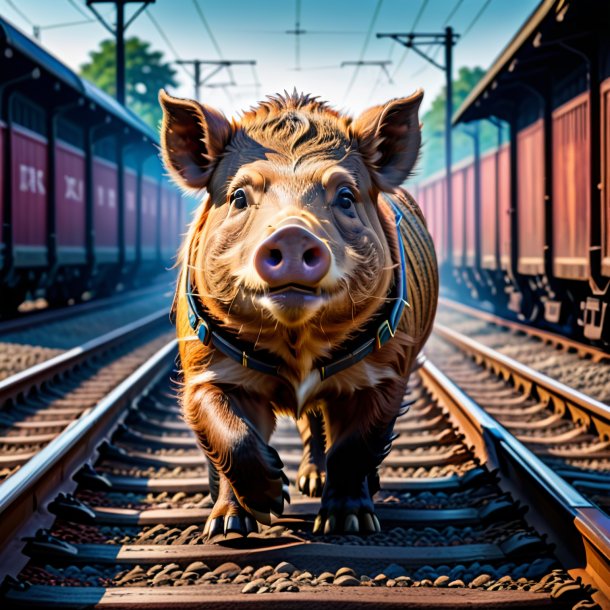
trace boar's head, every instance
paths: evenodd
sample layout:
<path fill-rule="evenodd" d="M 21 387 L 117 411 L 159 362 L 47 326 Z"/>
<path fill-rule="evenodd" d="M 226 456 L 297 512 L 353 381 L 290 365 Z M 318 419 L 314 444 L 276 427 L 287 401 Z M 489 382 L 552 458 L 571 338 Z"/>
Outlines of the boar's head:
<path fill-rule="evenodd" d="M 384 303 L 398 259 L 393 213 L 378 193 L 392 191 L 406 179 L 417 158 L 421 141 L 418 110 L 423 94 L 419 90 L 414 95 L 373 107 L 354 120 L 335 111 L 315 98 L 294 93 L 269 98 L 231 123 L 219 111 L 195 101 L 176 99 L 161 91 L 160 99 L 164 112 L 161 140 L 164 162 L 175 181 L 187 189 L 208 191 L 201 210 L 191 227 L 183 255 L 190 266 L 196 292 L 207 309 L 219 322 L 239 333 L 241 338 L 282 354 L 286 338 L 294 353 L 306 336 L 318 346 L 312 349 L 311 359 L 325 355 L 354 332 L 361 328 Z"/>

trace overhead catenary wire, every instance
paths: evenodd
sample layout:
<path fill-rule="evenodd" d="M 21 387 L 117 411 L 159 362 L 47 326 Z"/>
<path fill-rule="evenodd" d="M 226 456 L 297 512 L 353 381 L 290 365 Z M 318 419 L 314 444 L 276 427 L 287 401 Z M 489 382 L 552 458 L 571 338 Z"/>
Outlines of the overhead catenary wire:
<path fill-rule="evenodd" d="M 484 4 L 480 8 L 462 34 L 460 40 L 463 40 L 466 35 L 470 32 L 487 9 L 491 5 L 491 0 L 485 0 Z M 447 25 L 452 17 L 456 14 L 463 2 L 463 0 L 457 0 L 456 4 L 445 20 L 443 27 Z M 427 63 L 413 73 L 410 78 L 418 76 L 424 72 L 429 68 L 430 64 Z M 432 55 L 432 59 L 436 59 L 442 48 L 437 47 Z"/>
<path fill-rule="evenodd" d="M 191 0 L 199 17 L 203 25 L 216 52 L 221 60 L 225 59 L 219 44 L 208 22 L 198 1 L 199 0 Z M 234 75 L 230 66 L 227 66 L 227 70 L 229 74 L 231 82 L 235 82 Z M 226 87 L 223 87 L 223 90 L 232 103 L 233 99 L 230 93 Z"/>
<path fill-rule="evenodd" d="M 6 0 L 6 3 L 25 21 L 31 26 L 35 26 L 34 22 L 28 17 L 26 13 L 21 10 L 13 1 L 14 0 Z"/>
<path fill-rule="evenodd" d="M 457 1 L 453 8 L 450 12 L 445 19 L 445 20 L 442 27 L 446 27 L 450 22 L 451 20 L 455 15 L 461 6 L 463 4 L 464 0 L 457 0 Z"/>
<path fill-rule="evenodd" d="M 423 0 L 421 4 L 410 31 L 413 32 L 417 28 L 427 6 L 430 0 Z M 398 62 L 392 76 L 394 78 L 404 63 L 409 53 L 410 48 L 406 48 Z"/>
<path fill-rule="evenodd" d="M 76 0 L 67 0 L 70 5 L 84 17 L 88 18 L 90 15 L 83 9 L 77 4 Z"/>
<path fill-rule="evenodd" d="M 156 18 L 152 14 L 151 12 L 147 10 L 146 14 L 151 22 L 166 45 L 174 57 L 175 60 L 180 60 L 182 59 L 170 39 L 164 31 Z M 191 80 L 193 77 L 193 75 L 184 64 L 177 64 L 185 73 Z"/>
<path fill-rule="evenodd" d="M 363 60 L 367 49 L 377 20 L 383 4 L 383 0 L 378 0 L 364 41 L 358 61 L 362 61 Z M 354 85 L 358 75 L 360 67 L 360 65 L 356 65 L 351 79 L 348 85 L 344 98 L 346 100 Z"/>
<path fill-rule="evenodd" d="M 35 26 L 39 29 L 44 30 L 75 26 L 79 25 L 83 25 L 93 23 L 97 23 L 96 19 L 88 19 L 86 20 L 75 21 L 69 22 L 64 22 L 46 25 L 40 26 Z"/>
<path fill-rule="evenodd" d="M 463 32 L 461 36 L 462 40 L 473 28 L 487 9 L 490 5 L 492 0 L 486 0 L 480 9 L 476 14 L 470 23 Z"/>

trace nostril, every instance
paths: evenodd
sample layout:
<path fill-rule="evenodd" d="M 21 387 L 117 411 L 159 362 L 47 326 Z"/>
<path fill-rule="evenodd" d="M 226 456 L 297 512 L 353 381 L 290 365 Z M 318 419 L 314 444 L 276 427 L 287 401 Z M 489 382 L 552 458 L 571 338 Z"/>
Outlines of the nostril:
<path fill-rule="evenodd" d="M 313 247 L 305 251 L 303 255 L 303 261 L 307 267 L 311 267 L 315 265 L 319 260 L 321 256 L 321 250 L 317 247 Z"/>
<path fill-rule="evenodd" d="M 272 266 L 276 266 L 280 264 L 283 258 L 282 255 L 281 251 L 278 249 L 270 249 L 269 252 L 268 257 L 268 261 Z"/>

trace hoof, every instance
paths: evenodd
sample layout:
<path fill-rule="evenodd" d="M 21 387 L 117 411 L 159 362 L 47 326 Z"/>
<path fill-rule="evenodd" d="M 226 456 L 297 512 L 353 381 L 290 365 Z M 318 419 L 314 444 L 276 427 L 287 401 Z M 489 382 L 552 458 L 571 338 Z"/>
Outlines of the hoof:
<path fill-rule="evenodd" d="M 228 534 L 236 534 L 245 538 L 249 533 L 258 533 L 258 525 L 255 519 L 243 511 L 239 511 L 239 514 L 231 514 L 216 516 L 210 516 L 207 521 L 204 530 L 204 535 L 208 543 L 218 542 L 227 537 Z"/>
<path fill-rule="evenodd" d="M 316 466 L 315 464 L 308 463 L 306 464 L 302 464 L 297 475 L 297 489 L 303 494 L 310 497 L 321 497 L 323 492 L 326 476 L 325 472 Z"/>
<path fill-rule="evenodd" d="M 316 517 L 313 528 L 313 533 L 320 535 L 343 534 L 369 534 L 382 531 L 378 518 L 373 512 L 363 511 L 357 514 L 356 513 L 328 512 L 322 509 Z"/>

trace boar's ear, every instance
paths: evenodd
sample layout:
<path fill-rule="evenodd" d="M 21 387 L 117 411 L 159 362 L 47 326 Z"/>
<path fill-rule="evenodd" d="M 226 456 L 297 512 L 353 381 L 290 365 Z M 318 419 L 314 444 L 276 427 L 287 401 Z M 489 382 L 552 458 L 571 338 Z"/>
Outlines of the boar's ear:
<path fill-rule="evenodd" d="M 195 101 L 175 98 L 160 90 L 159 100 L 163 110 L 163 120 L 161 130 L 161 146 L 163 158 L 166 167 L 177 182 L 188 188 L 199 189 L 206 187 L 214 168 L 231 136 L 231 125 L 224 115 L 211 107 L 202 105 Z"/>
<path fill-rule="evenodd" d="M 421 136 L 418 111 L 424 92 L 419 90 L 409 97 L 394 99 L 383 105 L 373 107 L 363 112 L 354 122 L 352 127 L 364 160 L 367 164 L 375 181 L 382 190 L 391 190 L 401 184 L 409 174 L 417 159 L 421 141 Z"/>

